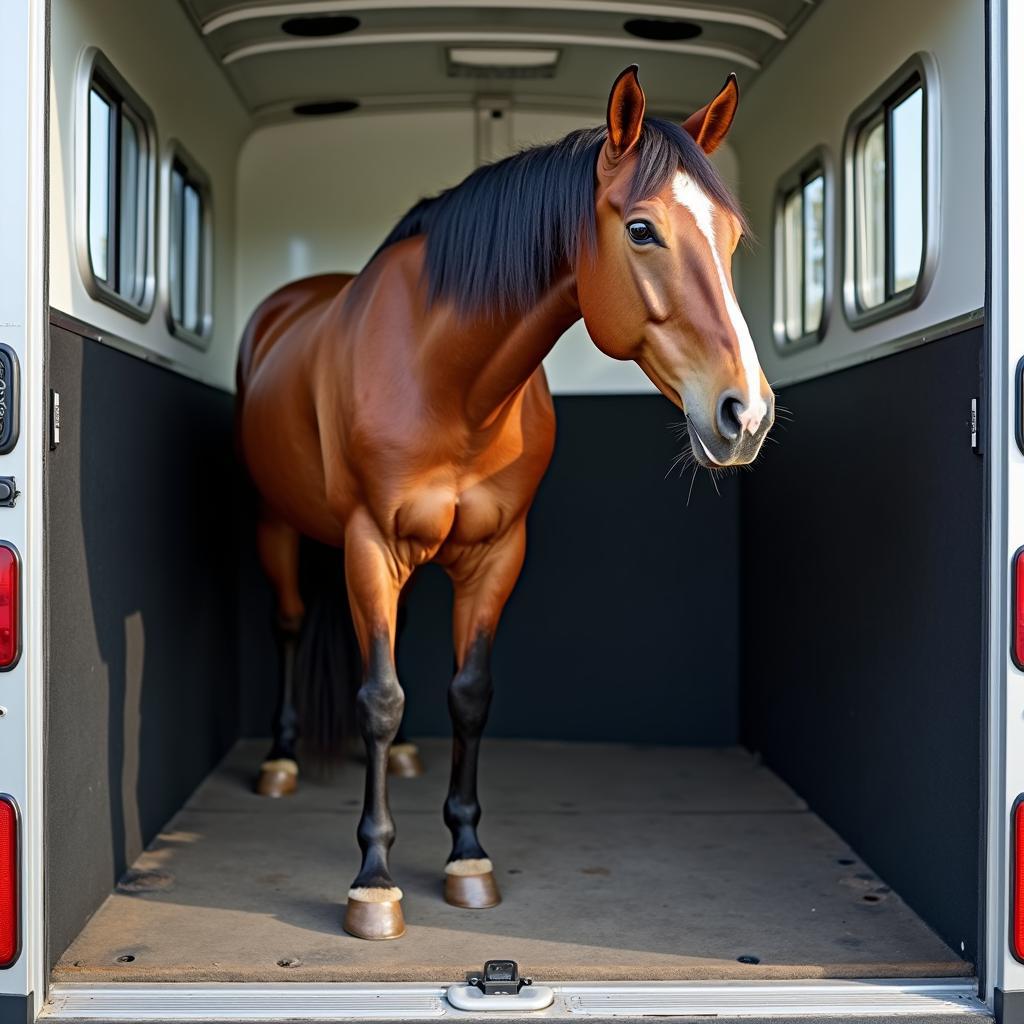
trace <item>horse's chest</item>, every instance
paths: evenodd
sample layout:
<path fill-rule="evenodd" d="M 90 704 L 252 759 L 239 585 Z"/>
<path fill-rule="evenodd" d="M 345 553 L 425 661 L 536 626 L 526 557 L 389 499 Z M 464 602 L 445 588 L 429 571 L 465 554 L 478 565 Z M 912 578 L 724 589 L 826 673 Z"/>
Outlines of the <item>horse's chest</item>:
<path fill-rule="evenodd" d="M 446 562 L 466 548 L 494 543 L 526 510 L 546 465 L 546 446 L 528 444 L 522 416 L 516 415 L 492 430 L 471 435 L 463 430 L 436 429 L 426 438 L 421 431 L 408 450 L 396 443 L 391 450 L 405 449 L 407 470 L 397 481 L 399 489 L 376 492 L 393 511 L 393 535 L 401 547 L 401 556 L 416 564 L 432 560 Z M 386 480 L 388 473 L 375 474 L 376 480 Z"/>
<path fill-rule="evenodd" d="M 492 485 L 481 483 L 464 490 L 459 496 L 454 521 L 447 540 L 448 544 L 462 547 L 488 543 L 503 532 L 509 517 L 509 503 L 503 501 L 500 493 L 496 493 Z"/>
<path fill-rule="evenodd" d="M 416 562 L 429 560 L 447 545 L 469 546 L 488 542 L 500 534 L 509 519 L 502 498 L 489 484 L 477 482 L 469 485 L 428 484 L 408 494 L 400 503 L 394 518 L 394 531 L 397 540 L 411 546 L 410 554 Z"/>

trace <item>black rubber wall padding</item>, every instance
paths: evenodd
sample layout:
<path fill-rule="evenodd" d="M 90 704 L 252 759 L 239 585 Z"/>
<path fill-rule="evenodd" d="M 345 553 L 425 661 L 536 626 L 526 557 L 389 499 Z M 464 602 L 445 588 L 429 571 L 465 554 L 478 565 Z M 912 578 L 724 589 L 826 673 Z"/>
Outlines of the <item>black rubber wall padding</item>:
<path fill-rule="evenodd" d="M 61 442 L 45 461 L 48 624 L 47 760 L 46 764 L 48 948 L 51 963 L 64 950 L 139 851 L 177 810 L 237 737 L 238 686 L 235 649 L 237 486 L 232 439 L 232 396 L 55 327 L 51 328 L 48 386 L 61 394 Z"/>
<path fill-rule="evenodd" d="M 783 390 L 778 400 L 793 412 L 757 471 L 742 478 L 742 628 L 741 697 L 743 742 L 766 760 L 952 947 L 971 961 L 977 956 L 983 676 L 984 580 L 983 461 L 970 447 L 971 399 L 978 396 L 982 330 L 977 329 Z"/>

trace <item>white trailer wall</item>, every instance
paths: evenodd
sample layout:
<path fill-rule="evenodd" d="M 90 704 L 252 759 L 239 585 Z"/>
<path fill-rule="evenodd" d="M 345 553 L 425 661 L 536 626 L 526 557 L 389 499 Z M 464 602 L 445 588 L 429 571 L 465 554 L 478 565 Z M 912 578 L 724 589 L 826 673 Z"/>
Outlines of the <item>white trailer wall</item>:
<path fill-rule="evenodd" d="M 235 349 L 237 343 L 234 280 L 235 261 L 235 178 L 238 149 L 249 129 L 249 118 L 236 95 L 204 45 L 183 8 L 173 3 L 120 3 L 115 0 L 52 0 L 52 20 L 59 30 L 53 32 L 50 108 L 50 305 L 198 378 L 221 387 L 232 388 Z M 170 334 L 159 301 L 144 324 L 89 295 L 83 283 L 75 255 L 74 197 L 84 195 L 76 179 L 75 156 L 78 102 L 73 92 L 78 85 L 76 70 L 86 47 L 97 46 L 151 109 L 155 117 L 159 159 L 172 139 L 181 143 L 209 175 L 213 216 L 213 339 L 204 352 Z M 157 233 L 157 253 L 166 241 Z"/>
<path fill-rule="evenodd" d="M 732 138 L 743 173 L 742 198 L 758 242 L 738 257 L 742 269 L 739 296 L 769 381 L 801 379 L 868 358 L 873 350 L 891 340 L 914 335 L 983 306 L 985 299 L 984 131 L 985 127 L 985 13 L 983 0 L 860 0 L 856 3 L 824 2 L 788 44 L 783 55 L 760 74 L 743 98 Z M 937 66 L 940 115 L 937 265 L 932 286 L 919 307 L 855 330 L 842 313 L 842 233 L 843 143 L 849 115 L 915 53 L 930 52 Z M 773 341 L 773 210 L 777 180 L 817 146 L 826 146 L 832 158 L 835 218 L 826 227 L 834 286 L 832 313 L 823 342 L 783 356 Z"/>

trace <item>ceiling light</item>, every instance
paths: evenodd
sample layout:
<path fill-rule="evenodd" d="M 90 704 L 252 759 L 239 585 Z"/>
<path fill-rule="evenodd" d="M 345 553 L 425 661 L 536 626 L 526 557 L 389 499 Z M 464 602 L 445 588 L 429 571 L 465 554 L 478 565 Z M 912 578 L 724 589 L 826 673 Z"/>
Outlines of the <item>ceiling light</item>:
<path fill-rule="evenodd" d="M 448 75 L 466 77 L 521 78 L 530 77 L 552 77 L 559 61 L 561 50 L 554 48 L 499 48 L 477 47 L 448 47 Z"/>

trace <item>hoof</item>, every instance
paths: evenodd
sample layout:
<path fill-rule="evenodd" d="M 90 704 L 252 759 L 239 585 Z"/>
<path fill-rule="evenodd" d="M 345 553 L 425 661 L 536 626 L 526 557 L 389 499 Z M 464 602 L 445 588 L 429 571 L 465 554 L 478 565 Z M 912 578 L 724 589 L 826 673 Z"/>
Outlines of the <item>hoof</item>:
<path fill-rule="evenodd" d="M 415 778 L 424 774 L 424 768 L 419 753 L 418 747 L 412 743 L 394 744 L 389 750 L 388 771 L 390 775 L 401 778 Z"/>
<path fill-rule="evenodd" d="M 293 794 L 297 790 L 298 772 L 298 766 L 294 760 L 283 758 L 265 762 L 261 765 L 260 773 L 255 786 L 256 794 L 267 797 L 277 798 Z"/>
<path fill-rule="evenodd" d="M 405 934 L 406 929 L 401 904 L 401 891 L 397 889 L 370 889 L 360 888 L 349 891 L 343 923 L 344 930 L 352 936 L 366 940 L 383 940 L 396 939 Z"/>
<path fill-rule="evenodd" d="M 501 897 L 489 859 L 448 862 L 445 869 L 444 897 L 450 905 L 468 909 L 485 909 L 495 906 L 501 902 Z"/>

